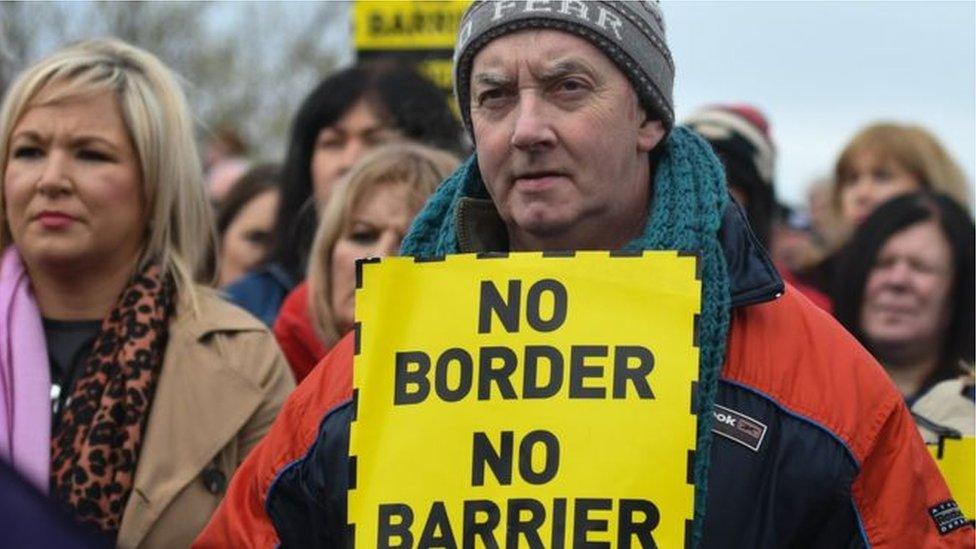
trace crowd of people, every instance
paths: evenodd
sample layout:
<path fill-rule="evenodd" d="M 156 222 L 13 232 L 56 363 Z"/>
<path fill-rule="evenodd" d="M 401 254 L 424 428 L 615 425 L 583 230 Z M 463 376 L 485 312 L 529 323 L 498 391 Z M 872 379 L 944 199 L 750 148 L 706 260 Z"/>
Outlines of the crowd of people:
<path fill-rule="evenodd" d="M 976 435 L 974 392 L 974 234 L 971 184 L 938 139 L 920 125 L 880 121 L 860 130 L 836 157 L 831 179 L 814 187 L 808 220 L 777 201 L 775 131 L 759 107 L 741 104 L 706 105 L 683 120 L 675 120 L 671 90 L 675 63 L 667 48 L 660 11 L 651 3 L 608 3 L 599 22 L 582 11 L 533 12 L 531 3 L 474 4 L 464 16 L 454 66 L 460 121 L 438 88 L 405 63 L 370 62 L 327 75 L 306 97 L 294 117 L 286 155 L 280 162 L 260 163 L 237 134 L 222 127 L 211 152 L 201 156 L 191 115 L 177 76 L 151 53 L 111 38 L 64 47 L 25 70 L 4 94 L 0 116 L 0 458 L 30 483 L 3 495 L 36 505 L 36 493 L 46 494 L 83 529 L 77 531 L 46 509 L 30 516 L 53 524 L 36 535 L 64 545 L 83 539 L 126 547 L 338 546 L 347 544 L 345 499 L 349 434 L 356 259 L 402 254 L 423 257 L 454 253 L 596 249 L 699 249 L 704 260 L 701 359 L 702 410 L 734 404 L 782 430 L 763 450 L 776 457 L 761 463 L 732 458 L 701 420 L 696 467 L 695 541 L 702 546 L 973 545 L 971 526 L 945 522 L 925 512 L 952 499 L 922 444 L 948 432 Z"/>
<path fill-rule="evenodd" d="M 810 221 L 799 236 L 789 234 L 790 212 L 776 203 L 773 176 L 776 151 L 766 118 L 754 107 L 746 105 L 723 105 L 707 107 L 691 115 L 684 123 L 707 139 L 725 166 L 730 193 L 743 208 L 756 235 L 770 250 L 779 271 L 794 288 L 821 308 L 829 312 L 874 355 L 891 376 L 910 406 L 940 381 L 961 382 L 961 394 L 973 401 L 974 264 L 974 251 L 971 188 L 962 171 L 935 136 L 921 126 L 889 122 L 872 123 L 852 137 L 836 159 L 833 178 L 811 190 Z M 950 422 L 969 426 L 962 431 L 972 433 L 971 409 Z"/>

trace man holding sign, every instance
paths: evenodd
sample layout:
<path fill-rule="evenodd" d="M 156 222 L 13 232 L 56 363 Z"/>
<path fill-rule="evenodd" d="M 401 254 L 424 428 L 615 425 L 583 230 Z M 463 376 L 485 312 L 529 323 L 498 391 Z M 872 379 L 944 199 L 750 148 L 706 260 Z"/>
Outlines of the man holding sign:
<path fill-rule="evenodd" d="M 726 192 L 722 167 L 702 138 L 673 126 L 672 85 L 674 69 L 656 2 L 507 1 L 473 3 L 462 20 L 455 53 L 455 91 L 477 154 L 446 181 L 419 215 L 403 245 L 404 255 L 430 259 L 462 253 L 546 251 L 543 263 L 579 250 L 614 250 L 617 255 L 640 255 L 641 250 L 685 250 L 698 254 L 701 303 L 697 333 L 697 388 L 690 408 L 698 412 L 695 452 L 686 480 L 694 484 L 693 518 L 684 542 L 704 547 L 849 546 L 972 546 L 973 535 L 930 458 L 897 391 L 871 357 L 830 318 L 783 283 Z M 361 341 L 347 336 L 296 391 L 267 436 L 240 468 L 221 507 L 197 543 L 201 546 L 311 546 L 464 547 L 655 546 L 661 539 L 665 510 L 649 494 L 605 500 L 589 496 L 511 499 L 503 503 L 466 499 L 463 513 L 442 501 L 419 509 L 395 501 L 373 508 L 377 537 L 359 539 L 364 496 L 384 493 L 385 486 L 362 486 L 358 474 L 375 462 L 362 427 L 373 417 L 364 392 L 360 418 L 353 394 L 353 359 L 378 354 L 383 342 L 370 339 L 368 320 Z M 524 346 L 511 356 L 504 346 L 398 350 L 390 395 L 402 416 L 438 402 L 466 403 L 504 393 L 518 400 L 550 386 L 536 378 L 518 383 L 505 373 L 530 371 L 530 357 L 549 352 L 546 364 L 562 364 L 564 379 L 554 396 L 587 398 L 595 415 L 614 408 L 618 401 L 657 402 L 656 385 L 647 381 L 661 346 L 623 343 L 605 348 Z M 561 481 L 570 458 L 553 429 L 488 431 L 467 441 L 479 459 L 458 455 L 471 469 L 470 484 L 518 482 L 539 486 Z M 561 313 L 558 280 L 526 275 L 517 289 L 495 281 L 480 298 L 488 319 L 487 330 L 517 332 L 515 321 L 532 324 L 525 309 L 509 310 L 516 295 L 529 299 L 530 286 L 549 279 L 546 314 L 537 312 L 533 331 L 557 330 L 581 317 L 571 291 Z M 597 470 L 611 482 L 652 476 L 653 466 Z M 632 302 L 649 311 L 668 306 L 666 300 L 634 293 Z M 553 426 L 569 425 L 592 417 L 549 414 Z M 632 447 L 623 441 L 598 450 L 611 457 Z M 654 284 L 670 284 L 656 267 L 644 270 Z M 495 424 L 506 425 L 518 419 L 499 415 Z M 417 472 L 407 469 L 393 472 L 406 479 Z M 655 427 L 662 441 L 672 433 Z M 460 419 L 442 413 L 445 424 Z M 441 301 L 455 299 L 445 288 Z"/>

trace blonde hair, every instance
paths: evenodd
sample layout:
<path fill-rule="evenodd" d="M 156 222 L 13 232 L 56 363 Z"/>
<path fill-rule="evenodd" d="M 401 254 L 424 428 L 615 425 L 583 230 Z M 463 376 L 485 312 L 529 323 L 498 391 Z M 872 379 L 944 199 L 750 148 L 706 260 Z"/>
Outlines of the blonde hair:
<path fill-rule="evenodd" d="M 839 212 L 842 187 L 852 170 L 853 161 L 862 154 L 872 154 L 882 159 L 894 161 L 914 176 L 924 188 L 948 195 L 966 210 L 970 211 L 969 187 L 963 172 L 935 136 L 920 126 L 880 122 L 868 126 L 859 131 L 845 147 L 836 162 L 831 202 L 835 212 Z"/>
<path fill-rule="evenodd" d="M 336 243 L 345 230 L 349 228 L 350 218 L 354 210 L 368 196 L 370 191 L 382 185 L 407 185 L 412 191 L 413 206 L 417 212 L 439 183 L 457 168 L 460 160 L 451 153 L 418 144 L 402 142 L 379 147 L 364 157 L 338 182 L 330 200 L 324 210 L 315 235 L 307 272 L 309 307 L 316 330 L 323 342 L 330 347 L 341 337 L 331 302 L 331 281 L 332 253 Z"/>
<path fill-rule="evenodd" d="M 41 92 L 45 92 L 45 103 L 53 103 L 110 92 L 117 98 L 130 136 L 137 152 L 148 210 L 148 234 L 138 261 L 139 270 L 155 261 L 174 279 L 179 294 L 196 311 L 197 299 L 193 273 L 204 271 L 203 265 L 208 259 L 207 251 L 215 240 L 212 215 L 204 194 L 202 171 L 193 133 L 193 121 L 177 76 L 152 54 L 116 39 L 97 39 L 77 43 L 46 57 L 22 73 L 10 88 L 0 109 L 0 175 L 5 172 L 13 129 Z M 0 251 L 13 243 L 0 192 Z"/>

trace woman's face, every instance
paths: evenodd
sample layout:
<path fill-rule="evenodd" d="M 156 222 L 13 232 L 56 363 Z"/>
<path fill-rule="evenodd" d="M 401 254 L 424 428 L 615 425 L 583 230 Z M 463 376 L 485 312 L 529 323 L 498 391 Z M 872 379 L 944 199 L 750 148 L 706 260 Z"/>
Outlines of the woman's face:
<path fill-rule="evenodd" d="M 221 241 L 219 285 L 223 287 L 236 280 L 251 270 L 264 260 L 268 252 L 279 200 L 279 191 L 272 189 L 263 192 L 255 196 L 241 208 L 227 227 Z"/>
<path fill-rule="evenodd" d="M 331 290 L 330 302 L 338 331 L 342 335 L 352 327 L 354 320 L 355 265 L 357 259 L 369 257 L 383 257 L 397 254 L 402 240 L 418 208 L 410 187 L 405 184 L 385 184 L 367 191 L 352 211 L 346 225 L 333 248 L 331 256 L 330 282 Z"/>
<path fill-rule="evenodd" d="M 890 158 L 885 158 L 873 153 L 863 152 L 854 156 L 847 172 L 840 182 L 840 202 L 843 221 L 850 227 L 856 227 L 880 204 L 896 196 L 920 189 L 923 184 L 916 176 L 907 170 L 898 162 Z"/>
<path fill-rule="evenodd" d="M 954 268 L 952 252 L 949 244 L 935 221 L 929 220 L 911 226 L 893 235 L 881 249 L 867 279 L 861 311 L 861 329 L 871 344 L 890 346 L 910 345 L 915 348 L 920 344 L 935 347 L 949 323 L 951 308 L 950 297 Z"/>
<path fill-rule="evenodd" d="M 335 183 L 343 175 L 369 150 L 379 145 L 399 140 L 401 136 L 397 130 L 387 127 L 366 100 L 358 100 L 335 124 L 323 128 L 318 134 L 311 161 L 311 171 L 315 201 L 320 212 L 328 200 Z"/>
<path fill-rule="evenodd" d="M 82 270 L 113 272 L 130 267 L 137 259 L 147 232 L 147 210 L 139 161 L 116 98 L 111 92 L 44 105 L 46 94 L 43 90 L 13 128 L 3 179 L 5 214 L 13 240 L 28 267 L 71 268 L 73 275 Z"/>

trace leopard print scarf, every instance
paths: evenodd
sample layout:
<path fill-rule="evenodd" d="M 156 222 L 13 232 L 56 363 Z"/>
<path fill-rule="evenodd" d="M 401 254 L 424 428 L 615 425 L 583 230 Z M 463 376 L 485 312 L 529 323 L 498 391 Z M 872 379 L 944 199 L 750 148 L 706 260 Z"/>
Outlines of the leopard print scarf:
<path fill-rule="evenodd" d="M 164 356 L 170 319 L 174 305 L 175 287 L 170 277 L 161 275 L 159 266 L 150 266 L 133 277 L 108 316 L 104 319 L 89 356 L 53 432 L 51 478 L 52 496 L 72 514 L 79 523 L 109 536 L 114 540 L 117 535 L 125 506 L 132 490 L 143 434 Z"/>

